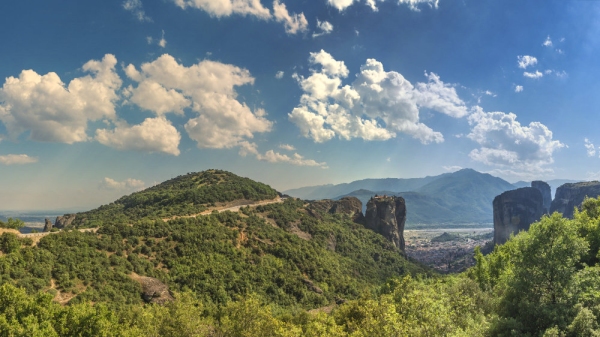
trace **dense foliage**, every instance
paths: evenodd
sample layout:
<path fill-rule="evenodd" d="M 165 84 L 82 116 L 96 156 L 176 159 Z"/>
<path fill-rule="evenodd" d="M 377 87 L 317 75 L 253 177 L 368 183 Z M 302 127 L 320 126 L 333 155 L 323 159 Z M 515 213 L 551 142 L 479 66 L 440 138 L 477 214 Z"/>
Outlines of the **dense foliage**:
<path fill-rule="evenodd" d="M 73 225 L 80 227 L 95 227 L 111 223 L 131 223 L 143 218 L 168 218 L 174 216 L 197 214 L 218 203 L 230 202 L 236 200 L 245 200 L 254 201 L 272 199 L 277 197 L 277 192 L 267 185 L 220 170 L 209 170 L 197 173 L 190 173 L 180 176 L 157 185 L 121 198 L 112 203 L 87 212 L 78 213 Z"/>
<path fill-rule="evenodd" d="M 545 217 L 486 256 L 476 249 L 477 265 L 461 275 L 441 277 L 409 262 L 384 238 L 351 221 L 347 215 L 320 214 L 317 218 L 309 215 L 302 200 L 288 199 L 281 203 L 242 208 L 239 213 L 226 212 L 164 221 L 150 216 L 131 223 L 106 222 L 96 232 L 64 231 L 44 237 L 34 246 L 33 241 L 5 232 L 0 237 L 0 336 L 531 336 L 600 336 L 600 202 L 599 198 L 586 200 L 572 221 L 557 214 Z M 145 304 L 135 275 L 154 277 L 169 285 L 177 300 L 163 305 Z"/>
<path fill-rule="evenodd" d="M 18 219 L 8 218 L 6 222 L 4 222 L 0 220 L 0 228 L 12 229 L 16 229 L 17 230 L 25 226 L 25 224 L 22 220 Z"/>
<path fill-rule="evenodd" d="M 214 308 L 251 293 L 268 302 L 283 307 L 315 308 L 328 305 L 336 300 L 357 298 L 364 289 L 373 289 L 393 276 L 425 273 L 423 269 L 407 261 L 392 244 L 379 235 L 353 222 L 346 216 L 325 215 L 324 220 L 318 220 L 304 213 L 302 200 L 288 199 L 282 203 L 243 209 L 240 213 L 224 212 L 193 218 L 180 218 L 168 221 L 146 219 L 134 224 L 106 224 L 95 233 L 70 230 L 46 236 L 35 247 L 23 247 L 19 241 L 4 248 L 3 239 L 8 233 L 0 238 L 0 248 L 5 254 L 0 260 L 0 280 L 4 283 L 13 283 L 33 294 L 39 291 L 49 291 L 64 298 L 75 296 L 69 303 L 92 301 L 119 304 L 138 304 L 142 302 L 140 285 L 131 278 L 132 273 L 158 278 L 177 291 L 193 291 L 207 307 Z M 300 231 L 310 236 L 310 240 L 302 239 L 292 231 Z"/>

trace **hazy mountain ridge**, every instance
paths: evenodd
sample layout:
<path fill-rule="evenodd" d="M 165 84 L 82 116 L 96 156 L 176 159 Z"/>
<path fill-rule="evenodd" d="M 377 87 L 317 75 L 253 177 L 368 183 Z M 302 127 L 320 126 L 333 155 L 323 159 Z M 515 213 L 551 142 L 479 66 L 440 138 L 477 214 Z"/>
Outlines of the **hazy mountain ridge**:
<path fill-rule="evenodd" d="M 372 178 L 359 180 L 347 183 L 333 185 L 333 184 L 322 185 L 305 187 L 283 191 L 282 192 L 291 196 L 307 200 L 331 199 L 340 196 L 351 193 L 358 190 L 379 191 L 394 191 L 398 192 L 411 191 L 423 186 L 447 174 L 448 173 L 436 176 L 427 176 L 423 178 Z"/>
<path fill-rule="evenodd" d="M 409 227 L 418 224 L 431 224 L 435 225 L 448 224 L 468 224 L 475 223 L 484 224 L 493 222 L 493 214 L 492 201 L 495 196 L 505 191 L 514 189 L 515 186 L 500 178 L 487 174 L 481 173 L 471 169 L 462 169 L 462 170 L 437 176 L 432 181 L 417 188 L 413 191 L 400 191 L 394 192 L 361 190 L 334 197 L 336 199 L 346 196 L 355 196 L 365 204 L 372 195 L 379 194 L 397 195 L 405 198 L 408 212 L 407 223 Z"/>

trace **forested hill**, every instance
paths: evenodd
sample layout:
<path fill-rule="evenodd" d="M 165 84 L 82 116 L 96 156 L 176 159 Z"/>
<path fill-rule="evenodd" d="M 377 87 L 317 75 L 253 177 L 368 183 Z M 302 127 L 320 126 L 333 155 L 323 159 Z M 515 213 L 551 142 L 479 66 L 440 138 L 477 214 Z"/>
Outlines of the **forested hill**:
<path fill-rule="evenodd" d="M 241 177 L 229 172 L 220 170 L 209 170 L 201 172 L 185 174 L 130 195 L 122 197 L 114 202 L 90 211 L 78 213 L 72 225 L 80 227 L 97 227 L 103 224 L 112 223 L 119 223 L 135 221 L 144 218 L 150 218 L 154 219 L 195 214 L 202 212 L 218 203 L 223 203 L 237 200 L 256 201 L 274 199 L 278 195 L 276 190 L 265 184 Z"/>

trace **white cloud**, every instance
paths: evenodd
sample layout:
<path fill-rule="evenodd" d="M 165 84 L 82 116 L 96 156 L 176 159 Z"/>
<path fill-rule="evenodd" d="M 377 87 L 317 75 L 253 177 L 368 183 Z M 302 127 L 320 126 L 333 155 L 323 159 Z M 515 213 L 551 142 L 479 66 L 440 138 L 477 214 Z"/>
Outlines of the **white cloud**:
<path fill-rule="evenodd" d="M 424 4 L 431 6 L 429 7 L 437 8 L 438 6 L 439 0 L 399 0 L 396 2 L 400 5 L 401 4 L 408 5 L 410 9 L 415 11 L 419 11 L 419 5 Z M 345 10 L 346 8 L 350 6 L 354 3 L 361 2 L 358 0 L 327 0 L 329 5 L 341 11 Z M 373 11 L 377 11 L 376 1 L 382 2 L 383 0 L 365 0 L 365 2 Z"/>
<path fill-rule="evenodd" d="M 592 157 L 596 155 L 596 152 L 595 145 L 588 140 L 590 139 L 585 138 L 584 142 L 585 142 L 584 146 L 585 146 L 587 152 L 587 156 Z"/>
<path fill-rule="evenodd" d="M 319 29 L 319 33 L 315 32 L 316 33 L 313 33 L 312 37 L 315 38 L 319 36 L 330 34 L 333 30 L 334 28 L 332 24 L 327 21 L 319 21 L 317 18 L 317 28 Z"/>
<path fill-rule="evenodd" d="M 101 61 L 91 60 L 83 65 L 82 70 L 90 74 L 83 77 L 75 78 L 66 86 L 54 71 L 42 76 L 32 70 L 23 70 L 18 78 L 8 77 L 0 91 L 0 119 L 5 125 L 11 137 L 15 138 L 23 132 L 30 131 L 29 138 L 38 141 L 61 142 L 70 144 L 88 140 L 86 132 L 88 121 L 93 121 L 105 118 L 111 119 L 115 118 L 115 103 L 118 99 L 117 91 L 121 85 L 121 80 L 114 70 L 117 60 L 113 55 L 107 53 Z"/>
<path fill-rule="evenodd" d="M 38 162 L 38 158 L 27 156 L 29 155 L 23 154 L 10 154 L 8 155 L 1 155 L 0 158 L 0 164 L 7 165 L 22 165 L 27 164 L 34 163 Z"/>
<path fill-rule="evenodd" d="M 143 181 L 136 179 L 129 178 L 123 181 L 117 181 L 109 177 L 105 177 L 103 181 L 99 185 L 100 188 L 110 190 L 140 190 L 144 188 L 145 184 Z"/>
<path fill-rule="evenodd" d="M 165 33 L 163 29 L 162 34 L 162 36 L 158 43 L 159 46 L 163 48 L 165 48 L 167 43 L 166 39 L 165 38 Z"/>
<path fill-rule="evenodd" d="M 160 152 L 177 156 L 180 154 L 178 147 L 181 137 L 176 128 L 167 120 L 163 117 L 147 118 L 141 124 L 130 126 L 124 123 L 117 125 L 113 130 L 101 129 L 96 130 L 96 140 L 102 144 L 120 150 L 132 150 L 146 152 Z"/>
<path fill-rule="evenodd" d="M 325 162 L 318 162 L 314 160 L 305 158 L 297 153 L 294 153 L 291 157 L 287 155 L 279 153 L 269 149 L 264 155 L 259 152 L 255 143 L 245 141 L 239 144 L 240 147 L 239 154 L 244 157 L 250 154 L 254 155 L 258 160 L 273 163 L 286 163 L 298 166 L 311 166 L 320 167 L 324 169 L 329 168 Z M 292 145 L 283 144 L 278 147 L 290 151 L 296 150 Z"/>
<path fill-rule="evenodd" d="M 551 171 L 547 166 L 553 163 L 553 155 L 554 151 L 566 146 L 557 140 L 552 140 L 553 134 L 546 126 L 538 122 L 532 122 L 527 126 L 523 126 L 516 120 L 517 116 L 513 113 L 493 112 L 486 113 L 478 106 L 468 118 L 469 123 L 472 127 L 471 132 L 467 137 L 478 143 L 481 148 L 472 150 L 469 155 L 473 160 L 481 162 L 487 165 L 494 166 L 504 169 L 541 173 Z"/>
<path fill-rule="evenodd" d="M 285 73 L 283 72 L 285 71 L 278 71 L 275 76 L 276 79 L 281 79 L 283 78 Z"/>
<path fill-rule="evenodd" d="M 303 32 L 307 31 L 308 27 L 308 22 L 305 17 L 303 13 L 290 15 L 287 10 L 286 5 L 282 3 L 278 0 L 274 0 L 273 5 L 273 14 L 276 21 L 284 24 L 285 30 L 288 34 L 295 34 L 299 32 Z"/>
<path fill-rule="evenodd" d="M 445 171 L 452 172 L 458 171 L 464 168 L 460 166 L 442 166 L 442 167 Z"/>
<path fill-rule="evenodd" d="M 126 95 L 131 95 L 130 101 L 135 104 L 144 109 L 155 112 L 158 115 L 162 115 L 169 112 L 173 112 L 179 114 L 183 114 L 183 109 L 189 107 L 192 103 L 183 94 L 173 89 L 168 89 L 157 83 L 151 80 L 146 80 L 139 83 L 140 84 L 136 87 L 129 86 L 126 91 Z"/>
<path fill-rule="evenodd" d="M 515 92 L 518 93 L 523 91 L 524 89 L 524 87 L 520 85 L 516 85 L 515 88 Z"/>
<path fill-rule="evenodd" d="M 325 169 L 328 168 L 326 162 L 318 162 L 314 160 L 310 159 L 306 159 L 302 156 L 295 152 L 291 157 L 287 155 L 278 153 L 272 150 L 268 150 L 264 155 L 259 155 L 256 157 L 260 160 L 265 161 L 272 163 L 286 163 L 298 166 L 313 166 L 320 167 Z"/>
<path fill-rule="evenodd" d="M 185 9 L 189 7 L 204 10 L 212 16 L 219 17 L 226 17 L 233 14 L 254 16 L 263 19 L 270 19 L 270 11 L 261 4 L 260 0 L 173 0 L 174 3 L 181 8 Z"/>
<path fill-rule="evenodd" d="M 405 133 L 419 140 L 423 143 L 442 142 L 444 137 L 419 121 L 419 108 L 429 108 L 456 117 L 466 116 L 467 110 L 463 101 L 459 99 L 454 88 L 442 82 L 435 73 L 426 74 L 429 82 L 417 83 L 415 87 L 400 74 L 392 71 L 388 72 L 384 71 L 383 64 L 374 59 L 368 59 L 351 85 L 342 85 L 342 79 L 348 76 L 349 72 L 343 61 L 337 61 L 329 54 L 322 50 L 317 53 L 311 53 L 309 60 L 313 66 L 321 66 L 318 70 L 312 68 L 310 77 L 305 78 L 294 74 L 304 92 L 298 105 L 289 115 L 290 121 L 297 125 L 304 136 L 318 142 L 324 142 L 336 136 L 343 139 L 361 138 L 367 140 L 385 140 L 395 137 L 397 132 Z"/>
<path fill-rule="evenodd" d="M 543 73 L 539 72 L 541 71 L 536 70 L 535 73 L 529 72 L 524 72 L 523 75 L 524 76 L 528 78 L 537 79 L 543 77 Z"/>
<path fill-rule="evenodd" d="M 468 113 L 467 109 L 463 101 L 458 96 L 454 87 L 450 85 L 445 84 L 441 81 L 439 76 L 433 73 L 425 74 L 429 81 L 426 83 L 417 83 L 416 87 L 418 91 L 417 98 L 417 103 L 422 107 L 429 108 L 446 114 L 450 116 L 458 118 L 466 116 Z"/>
<path fill-rule="evenodd" d="M 550 37 L 551 36 L 547 36 L 546 40 L 544 41 L 542 45 L 546 47 L 552 47 L 553 45 L 552 41 Z"/>
<path fill-rule="evenodd" d="M 170 111 L 180 113 L 182 109 L 188 107 L 197 113 L 197 117 L 191 119 L 185 124 L 185 128 L 190 138 L 196 141 L 199 148 L 228 148 L 239 146 L 241 142 L 253 138 L 255 133 L 261 133 L 270 131 L 273 123 L 265 118 L 266 112 L 262 109 L 251 110 L 245 103 L 238 101 L 235 87 L 253 83 L 254 79 L 247 70 L 232 65 L 206 60 L 201 61 L 189 67 L 181 65 L 171 55 L 165 54 L 154 61 L 142 64 L 140 72 L 132 64 L 125 68 L 126 75 L 139 84 L 137 88 L 132 88 L 130 102 L 135 103 L 160 115 Z M 154 102 L 145 101 L 145 94 L 151 94 L 155 93 Z M 151 87 L 147 91 L 144 87 Z"/>
<path fill-rule="evenodd" d="M 518 56 L 518 64 L 519 68 L 526 69 L 527 67 L 536 65 L 538 61 L 536 57 L 526 55 L 524 56 Z"/>
<path fill-rule="evenodd" d="M 294 151 L 295 149 L 295 147 L 291 145 L 287 144 L 281 144 L 280 143 L 279 148 L 289 151 Z"/>
<path fill-rule="evenodd" d="M 128 11 L 132 12 L 135 17 L 140 21 L 143 21 L 152 22 L 152 19 L 146 15 L 144 10 L 143 9 L 143 5 L 141 1 L 139 0 L 125 0 L 122 4 L 123 8 Z"/>

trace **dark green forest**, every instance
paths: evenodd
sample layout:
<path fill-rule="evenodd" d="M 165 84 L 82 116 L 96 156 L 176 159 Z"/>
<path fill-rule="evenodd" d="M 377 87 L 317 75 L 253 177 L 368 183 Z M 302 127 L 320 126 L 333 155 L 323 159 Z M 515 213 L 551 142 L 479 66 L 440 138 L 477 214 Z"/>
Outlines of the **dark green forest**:
<path fill-rule="evenodd" d="M 556 214 L 545 217 L 486 256 L 476 250 L 476 266 L 458 275 L 439 275 L 409 260 L 385 238 L 351 221 L 350 215 L 328 214 L 309 215 L 304 201 L 290 198 L 281 203 L 242 208 L 239 213 L 226 212 L 163 221 L 158 204 L 170 205 L 168 216 L 194 214 L 199 209 L 185 210 L 161 197 L 151 200 L 135 196 L 168 195 L 181 197 L 191 189 L 205 190 L 217 186 L 214 199 L 206 194 L 190 204 L 208 207 L 224 200 L 261 200 L 275 198 L 274 190 L 222 171 L 209 171 L 184 176 L 127 197 L 105 207 L 114 207 L 110 212 L 99 209 L 84 213 L 88 220 L 42 238 L 38 242 L 9 233 L 0 235 L 0 336 L 566 336 L 600 336 L 600 199 L 587 199 L 571 221 Z M 176 300 L 163 304 L 148 303 L 142 296 L 142 286 L 135 279 L 136 275 L 153 277 L 168 285 Z M 241 184 L 226 196 L 218 195 L 219 186 Z M 127 215 L 110 214 L 126 204 L 135 205 Z M 98 225 L 97 232 L 80 232 L 77 227 L 90 227 L 90 223 Z"/>

